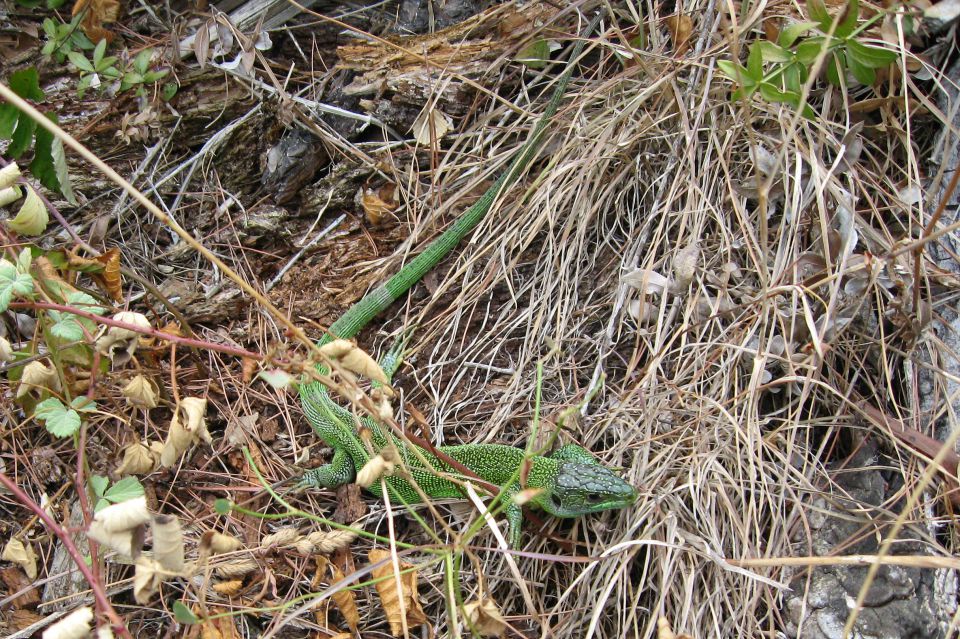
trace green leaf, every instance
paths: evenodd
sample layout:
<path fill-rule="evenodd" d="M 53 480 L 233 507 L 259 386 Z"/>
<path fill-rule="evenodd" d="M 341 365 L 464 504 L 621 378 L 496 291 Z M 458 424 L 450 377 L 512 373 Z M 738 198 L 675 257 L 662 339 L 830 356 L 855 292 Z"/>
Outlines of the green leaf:
<path fill-rule="evenodd" d="M 769 102 L 780 103 L 786 103 L 798 105 L 800 96 L 792 92 L 786 92 L 781 90 L 769 82 L 764 82 L 759 85 L 759 90 L 763 98 Z"/>
<path fill-rule="evenodd" d="M 807 0 L 808 11 L 811 18 L 819 24 L 821 30 L 825 33 L 829 31 L 833 21 L 822 0 Z"/>
<path fill-rule="evenodd" d="M 231 501 L 227 499 L 223 498 L 219 498 L 215 500 L 214 505 L 215 510 L 218 514 L 225 515 L 230 513 L 232 509 L 233 505 Z"/>
<path fill-rule="evenodd" d="M 55 22 L 50 18 L 44 18 L 42 25 L 44 31 L 46 35 L 50 38 L 55 38 L 57 34 L 57 26 Z"/>
<path fill-rule="evenodd" d="M 840 38 L 845 38 L 853 33 L 856 29 L 859 22 L 859 0 L 850 0 L 843 15 L 843 18 L 836 28 L 835 35 Z"/>
<path fill-rule="evenodd" d="M 778 44 L 789 49 L 799 37 L 811 29 L 817 26 L 817 23 L 812 21 L 803 21 L 805 22 L 793 23 L 782 30 L 778 38 Z"/>
<path fill-rule="evenodd" d="M 77 92 L 78 98 L 82 99 L 86 91 L 90 86 L 95 76 L 94 74 L 89 74 L 81 77 L 77 84 Z"/>
<path fill-rule="evenodd" d="M 834 86 L 842 87 L 846 71 L 846 61 L 843 51 L 838 50 L 830 54 L 826 61 L 826 76 L 829 83 Z"/>
<path fill-rule="evenodd" d="M 47 0 L 46 5 L 47 9 L 53 10 L 59 8 L 65 4 L 66 0 Z"/>
<path fill-rule="evenodd" d="M 113 503 L 118 503 L 143 496 L 145 493 L 143 486 L 136 477 L 128 476 L 121 479 L 117 482 L 104 493 L 103 497 Z"/>
<path fill-rule="evenodd" d="M 10 88 L 19 96 L 24 99 L 39 102 L 43 100 L 45 96 L 43 91 L 39 88 L 39 76 L 36 67 L 28 67 L 30 68 L 15 72 L 10 75 L 9 84 Z"/>
<path fill-rule="evenodd" d="M 55 39 L 49 39 L 44 45 L 41 50 L 42 56 L 46 57 L 50 57 L 54 51 L 57 47 L 57 43 Z"/>
<path fill-rule="evenodd" d="M 34 414 L 35 419 L 44 423 L 45 429 L 56 437 L 67 437 L 75 435 L 80 428 L 81 422 L 79 414 L 73 409 L 68 409 L 58 398 L 52 397 L 39 403 L 36 407 Z"/>
<path fill-rule="evenodd" d="M 855 59 L 861 64 L 872 69 L 886 68 L 898 59 L 898 54 L 891 50 L 873 46 L 865 45 L 853 39 L 846 41 L 847 54 L 849 59 Z"/>
<path fill-rule="evenodd" d="M 760 82 L 763 78 L 763 57 L 761 48 L 758 45 L 758 43 L 754 43 L 750 48 L 746 66 L 746 75 L 756 82 Z"/>
<path fill-rule="evenodd" d="M 727 60 L 717 60 L 716 64 L 721 72 L 733 81 L 741 82 L 746 75 L 746 69 L 738 63 Z"/>
<path fill-rule="evenodd" d="M 0 312 L 6 311 L 14 297 L 27 297 L 32 295 L 34 291 L 34 282 L 32 278 L 29 274 L 19 273 L 16 266 L 12 263 L 6 260 L 0 260 Z"/>
<path fill-rule="evenodd" d="M 70 342 L 81 341 L 84 336 L 83 328 L 77 320 L 75 315 L 58 311 L 50 310 L 49 314 L 54 323 L 50 328 L 52 334 L 58 338 Z"/>
<path fill-rule="evenodd" d="M 72 64 L 82 71 L 89 73 L 94 73 L 95 69 L 93 65 L 81 52 L 71 51 L 66 55 Z"/>
<path fill-rule="evenodd" d="M 153 53 L 152 49 L 148 48 L 140 52 L 135 58 L 133 62 L 133 68 L 142 76 L 148 71 L 150 59 Z"/>
<path fill-rule="evenodd" d="M 179 600 L 174 602 L 173 607 L 174 618 L 179 623 L 186 625 L 191 625 L 199 623 L 199 619 L 186 604 Z"/>
<path fill-rule="evenodd" d="M 872 86 L 876 79 L 876 74 L 873 69 L 861 63 L 855 56 L 848 52 L 846 57 L 849 70 L 855 79 L 862 84 L 866 86 Z"/>
<path fill-rule="evenodd" d="M 31 173 L 45 186 L 54 191 L 59 191 L 59 184 L 57 177 L 52 154 L 53 134 L 42 127 L 37 127 L 35 135 L 34 157 L 29 166 Z"/>
<path fill-rule="evenodd" d="M 97 411 L 97 403 L 86 396 L 82 395 L 75 398 L 71 401 L 70 407 L 80 413 L 92 413 Z"/>
<path fill-rule="evenodd" d="M 88 480 L 92 490 L 97 497 L 103 497 L 109 483 L 109 479 L 107 477 L 98 475 L 91 475 Z"/>
<path fill-rule="evenodd" d="M 95 65 L 98 73 L 99 72 L 101 73 L 113 67 L 117 60 L 117 56 L 107 56 L 99 63 Z"/>
<path fill-rule="evenodd" d="M 165 82 L 161 90 L 161 96 L 162 100 L 169 102 L 176 94 L 178 90 L 178 86 L 176 82 Z"/>
<path fill-rule="evenodd" d="M 10 140 L 15 129 L 20 111 L 10 103 L 0 104 L 0 139 Z"/>
<path fill-rule="evenodd" d="M 760 49 L 763 62 L 771 63 L 785 63 L 793 61 L 794 57 L 793 53 L 767 40 L 759 40 L 754 44 Z"/>
<path fill-rule="evenodd" d="M 81 291 L 73 290 L 68 293 L 65 300 L 67 304 L 81 310 L 99 315 L 105 314 L 106 310 L 100 302 L 90 295 Z"/>
<path fill-rule="evenodd" d="M 802 77 L 804 68 L 798 63 L 794 63 L 785 68 L 782 75 L 783 84 L 786 89 L 800 95 L 804 78 Z"/>
<path fill-rule="evenodd" d="M 796 51 L 797 62 L 798 61 L 807 66 L 812 65 L 815 60 L 820 56 L 824 48 L 828 47 L 828 40 L 824 37 L 814 37 L 806 40 L 798 45 Z"/>
<path fill-rule="evenodd" d="M 76 206 L 78 202 L 73 191 L 65 155 L 63 144 L 59 138 L 53 138 L 51 145 L 51 154 L 53 159 L 55 175 L 57 183 L 57 189 L 71 205 Z M 52 188 L 48 184 L 43 184 L 49 188 Z"/>
<path fill-rule="evenodd" d="M 98 68 L 102 62 L 106 49 L 107 43 L 106 39 L 101 39 L 95 48 L 92 55 L 93 67 Z"/>
<path fill-rule="evenodd" d="M 538 39 L 531 43 L 519 52 L 516 61 L 521 63 L 529 68 L 536 69 L 543 69 L 549 61 L 550 53 L 550 47 L 548 42 L 544 39 Z"/>
<path fill-rule="evenodd" d="M 167 69 L 163 69 L 161 70 L 149 72 L 144 75 L 144 81 L 147 83 L 152 83 L 156 82 L 164 77 L 168 74 L 169 70 Z"/>
<path fill-rule="evenodd" d="M 25 152 L 30 146 L 33 139 L 33 135 L 36 128 L 36 123 L 29 117 L 24 115 L 18 119 L 17 126 L 12 136 L 11 141 L 7 149 L 7 154 L 13 158 L 17 158 Z"/>

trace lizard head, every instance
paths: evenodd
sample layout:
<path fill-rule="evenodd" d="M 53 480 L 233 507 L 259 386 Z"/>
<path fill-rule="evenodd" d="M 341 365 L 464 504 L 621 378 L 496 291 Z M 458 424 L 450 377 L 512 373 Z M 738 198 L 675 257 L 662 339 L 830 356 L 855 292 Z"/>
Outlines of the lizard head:
<path fill-rule="evenodd" d="M 537 500 L 538 505 L 553 516 L 562 517 L 573 517 L 606 510 L 623 508 L 633 504 L 637 496 L 636 490 L 612 471 L 600 465 L 580 463 L 573 461 L 565 461 L 560 463 L 553 486 L 546 486 L 544 491 Z"/>

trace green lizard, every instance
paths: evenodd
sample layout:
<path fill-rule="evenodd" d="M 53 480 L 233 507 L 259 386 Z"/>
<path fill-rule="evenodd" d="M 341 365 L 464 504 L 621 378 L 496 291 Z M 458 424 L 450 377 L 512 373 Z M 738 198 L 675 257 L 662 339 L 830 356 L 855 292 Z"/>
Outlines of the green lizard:
<path fill-rule="evenodd" d="M 613 472 L 599 464 L 587 450 L 571 443 L 548 455 L 530 455 L 521 448 L 490 443 L 439 447 L 440 451 L 469 469 L 482 479 L 501 488 L 510 497 L 522 488 L 537 489 L 531 502 L 554 516 L 571 517 L 629 506 L 635 501 L 636 491 Z M 582 38 L 577 43 L 542 116 L 528 139 L 507 169 L 481 197 L 452 225 L 406 266 L 347 310 L 329 329 L 329 334 L 320 340 L 321 347 L 335 338 L 349 339 L 408 290 L 451 251 L 484 217 L 500 194 L 515 182 L 539 149 L 546 126 L 556 112 L 584 43 Z M 315 487 L 332 488 L 354 481 L 357 470 L 370 459 L 371 455 L 355 431 L 353 414 L 333 402 L 323 384 L 312 382 L 300 386 L 300 394 L 305 413 L 319 437 L 334 450 L 332 462 L 306 473 L 300 484 Z M 451 467 L 423 448 L 414 456 L 406 444 L 390 433 L 386 435 L 374 419 L 363 419 L 370 431 L 374 450 L 378 451 L 391 444 L 399 451 L 409 472 L 409 480 L 395 476 L 385 478 L 391 494 L 408 503 L 421 503 L 421 494 L 410 485 L 412 479 L 429 498 L 461 498 L 465 496 L 460 484 L 445 477 L 458 476 Z M 507 498 L 505 510 L 509 524 L 511 546 L 519 546 L 522 517 L 520 506 Z M 389 380 L 399 364 L 402 345 L 386 355 L 382 366 Z M 380 497 L 380 484 L 375 484 L 369 490 Z M 599 22 L 599 17 L 588 28 L 588 34 Z M 321 373 L 328 373 L 325 367 L 317 366 Z M 429 462 L 430 468 L 425 467 L 422 458 Z"/>

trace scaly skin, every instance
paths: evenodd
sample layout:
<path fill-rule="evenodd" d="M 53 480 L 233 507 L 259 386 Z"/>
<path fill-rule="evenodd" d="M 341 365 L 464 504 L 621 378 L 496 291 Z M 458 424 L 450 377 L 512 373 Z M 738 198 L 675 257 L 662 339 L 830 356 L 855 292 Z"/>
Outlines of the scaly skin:
<path fill-rule="evenodd" d="M 500 487 L 511 495 L 520 490 L 519 477 L 525 475 L 523 488 L 540 489 L 531 502 L 558 517 L 571 517 L 628 506 L 635 501 L 636 491 L 610 470 L 603 467 L 584 449 L 575 445 L 566 445 L 549 456 L 528 455 L 523 449 L 496 444 L 468 444 L 440 447 L 440 451 L 462 464 L 484 480 Z M 574 47 L 571 57 L 543 114 L 531 135 L 507 170 L 456 222 L 399 272 L 361 299 L 331 326 L 329 335 L 320 340 L 319 346 L 329 342 L 335 337 L 350 339 L 375 317 L 406 292 L 449 253 L 482 220 L 501 193 L 514 183 L 540 148 L 545 128 L 558 109 L 584 41 L 580 40 Z M 302 483 L 317 487 L 332 488 L 354 481 L 356 471 L 369 460 L 370 454 L 356 433 L 354 415 L 331 401 L 324 385 L 314 382 L 299 387 L 305 413 L 320 438 L 335 451 L 332 462 L 305 474 Z M 459 484 L 446 478 L 460 475 L 428 451 L 420 448 L 420 456 L 413 454 L 405 443 L 389 433 L 385 433 L 375 421 L 366 418 L 362 421 L 372 434 L 373 449 L 377 451 L 392 443 L 403 456 L 404 465 L 423 493 L 432 498 L 464 498 Z M 392 495 L 407 503 L 421 503 L 421 494 L 405 479 L 396 476 L 385 479 Z M 521 508 L 508 499 L 505 503 L 512 546 L 520 543 Z M 395 349 L 383 361 L 384 370 L 390 378 L 400 361 L 400 349 Z M 381 488 L 376 484 L 370 491 L 380 497 Z M 519 472 L 526 458 L 530 461 L 524 473 Z M 591 32 L 598 22 L 596 18 L 588 28 Z M 318 366 L 320 373 L 327 374 L 326 367 Z"/>

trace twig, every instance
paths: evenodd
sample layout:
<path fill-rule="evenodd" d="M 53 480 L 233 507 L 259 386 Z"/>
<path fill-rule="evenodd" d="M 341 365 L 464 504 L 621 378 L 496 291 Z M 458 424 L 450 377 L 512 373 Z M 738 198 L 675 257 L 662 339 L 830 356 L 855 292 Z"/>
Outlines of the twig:
<path fill-rule="evenodd" d="M 47 528 L 59 538 L 81 573 L 87 581 L 90 587 L 98 610 L 110 620 L 114 634 L 119 637 L 132 639 L 123 621 L 109 601 L 102 583 L 94 577 L 92 570 L 86 563 L 84 556 L 78 549 L 69 533 L 45 511 L 4 473 L 0 473 L 0 483 L 11 492 L 18 501 L 32 511 L 35 515 L 41 519 Z"/>

